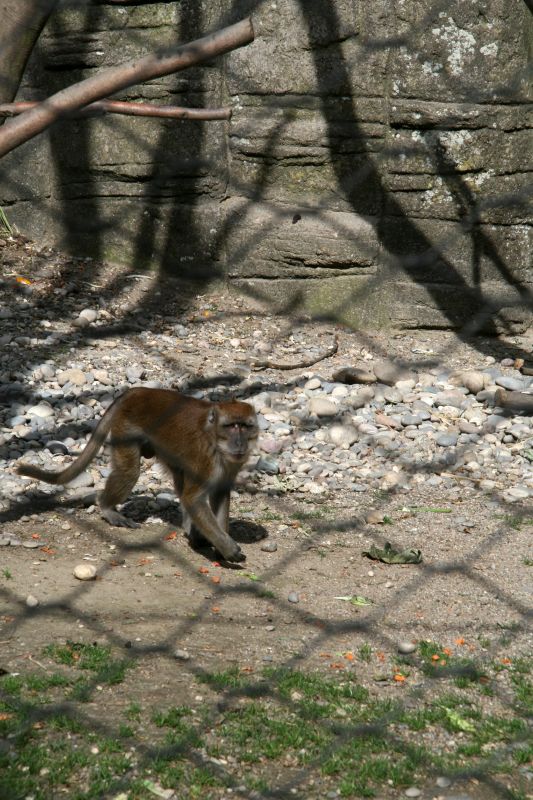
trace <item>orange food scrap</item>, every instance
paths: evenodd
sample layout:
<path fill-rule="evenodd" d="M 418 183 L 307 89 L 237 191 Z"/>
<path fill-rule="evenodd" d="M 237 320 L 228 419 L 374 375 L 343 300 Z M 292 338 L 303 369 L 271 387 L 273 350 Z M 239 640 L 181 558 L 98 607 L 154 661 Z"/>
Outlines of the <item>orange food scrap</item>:
<path fill-rule="evenodd" d="M 211 580 L 214 584 L 219 584 L 221 580 L 220 576 L 213 576 L 212 575 Z"/>
<path fill-rule="evenodd" d="M 455 644 L 459 646 L 462 646 L 466 644 L 466 642 L 464 638 L 463 637 L 459 637 L 455 639 Z"/>
<path fill-rule="evenodd" d="M 510 665 L 512 662 L 511 658 L 505 657 L 501 659 L 501 663 L 505 665 Z"/>
<path fill-rule="evenodd" d="M 452 654 L 451 649 L 446 647 L 444 648 L 443 649 L 443 653 L 448 656 L 451 656 Z"/>
<path fill-rule="evenodd" d="M 54 555 L 56 551 L 48 546 L 44 546 L 39 549 L 42 551 L 42 552 L 48 555 Z"/>
<path fill-rule="evenodd" d="M 432 661 L 438 661 L 440 660 L 440 656 L 437 654 L 435 654 L 431 656 Z"/>
<path fill-rule="evenodd" d="M 16 278 L 16 282 L 17 282 L 24 285 L 31 285 L 31 281 L 30 280 L 26 278 L 21 276 L 17 276 Z"/>
<path fill-rule="evenodd" d="M 177 577 L 181 577 L 181 573 L 178 571 L 176 571 L 172 574 Z"/>
<path fill-rule="evenodd" d="M 376 653 L 376 657 L 377 657 L 379 661 L 384 662 L 385 660 L 385 654 L 383 651 L 379 651 Z"/>
<path fill-rule="evenodd" d="M 213 561 L 212 564 L 213 567 L 219 567 L 221 566 L 219 562 L 217 561 Z"/>
<path fill-rule="evenodd" d="M 165 541 L 169 541 L 173 540 L 177 537 L 177 533 L 176 531 L 172 531 L 164 537 Z"/>
<path fill-rule="evenodd" d="M 447 664 L 447 660 L 442 658 L 439 660 L 439 664 L 442 666 L 445 666 Z"/>
<path fill-rule="evenodd" d="M 153 561 L 153 557 L 143 557 L 138 560 L 138 566 L 142 566 L 151 564 Z"/>
<path fill-rule="evenodd" d="M 40 540 L 41 537 L 39 533 L 33 533 L 31 536 L 32 539 L 35 540 Z"/>
<path fill-rule="evenodd" d="M 211 610 L 212 610 L 213 613 L 219 613 L 220 611 L 220 607 L 216 606 L 213 606 Z"/>
<path fill-rule="evenodd" d="M 400 673 L 396 673 L 393 677 L 393 680 L 396 682 L 400 683 L 405 682 L 406 678 L 405 676 Z"/>
<path fill-rule="evenodd" d="M 247 673 L 251 673 L 254 671 L 252 666 L 244 666 L 241 668 L 241 672 Z"/>
<path fill-rule="evenodd" d="M 202 566 L 198 570 L 200 574 L 209 574 L 209 569 L 206 567 Z"/>
<path fill-rule="evenodd" d="M 333 662 L 329 665 L 331 669 L 335 669 L 342 670 L 346 667 L 345 666 L 343 663 L 337 662 Z"/>
<path fill-rule="evenodd" d="M 14 715 L 15 714 L 5 712 L 1 712 L 0 715 L 0 721 L 5 721 L 11 719 Z"/>
<path fill-rule="evenodd" d="M 330 653 L 322 652 L 320 654 L 319 652 L 319 657 L 322 658 L 331 658 L 331 654 Z"/>
<path fill-rule="evenodd" d="M 344 654 L 344 658 L 349 661 L 353 661 L 354 659 L 354 654 L 350 651 L 349 651 Z"/>

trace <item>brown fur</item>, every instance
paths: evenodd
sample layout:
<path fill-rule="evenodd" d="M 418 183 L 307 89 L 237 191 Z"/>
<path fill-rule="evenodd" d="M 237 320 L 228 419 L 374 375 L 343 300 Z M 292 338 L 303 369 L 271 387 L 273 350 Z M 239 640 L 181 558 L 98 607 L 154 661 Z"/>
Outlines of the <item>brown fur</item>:
<path fill-rule="evenodd" d="M 16 469 L 20 474 L 58 485 L 67 484 L 83 471 L 96 455 L 108 436 L 112 450 L 112 470 L 98 499 L 104 519 L 114 525 L 136 527 L 134 523 L 116 511 L 116 505 L 126 500 L 139 476 L 141 455 L 148 457 L 155 456 L 172 474 L 176 491 L 182 504 L 185 529 L 192 543 L 197 544 L 206 538 L 227 561 L 242 561 L 245 557 L 228 532 L 230 490 L 239 470 L 244 464 L 257 437 L 257 423 L 253 406 L 241 401 L 218 403 L 192 398 L 170 390 L 136 388 L 128 391 L 113 403 L 101 419 L 82 453 L 73 463 L 59 473 L 53 473 L 24 463 Z"/>

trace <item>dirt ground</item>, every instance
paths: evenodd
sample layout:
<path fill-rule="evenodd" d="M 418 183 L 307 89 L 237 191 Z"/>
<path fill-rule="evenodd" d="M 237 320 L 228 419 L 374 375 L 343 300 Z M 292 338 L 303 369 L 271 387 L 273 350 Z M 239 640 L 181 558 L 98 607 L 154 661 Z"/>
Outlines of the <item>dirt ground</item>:
<path fill-rule="evenodd" d="M 414 486 L 408 493 L 346 492 L 304 499 L 289 494 L 278 496 L 242 488 L 232 506 L 232 533 L 248 555 L 244 566 L 229 568 L 213 561 L 213 553 L 192 551 L 182 535 L 178 501 L 169 508 L 163 524 L 144 523 L 138 531 L 110 528 L 94 513 L 54 500 L 43 501 L 41 509 L 19 503 L 3 516 L 2 530 L 34 546 L 8 546 L 0 549 L 0 665 L 6 673 L 48 672 L 51 664 L 42 654 L 46 645 L 68 641 L 105 643 L 136 661 L 137 666 L 120 685 L 101 687 L 89 711 L 111 728 L 127 701 L 142 700 L 143 705 L 219 703 L 224 693 L 198 683 L 199 676 L 232 667 L 253 676 L 268 666 L 304 669 L 330 676 L 356 672 L 358 681 L 376 697 L 423 703 L 435 693 L 435 685 L 418 670 L 419 654 L 405 657 L 413 672 L 404 682 L 397 681 L 399 644 L 429 640 L 484 665 L 531 656 L 531 639 L 528 621 L 531 608 L 531 505 L 526 502 L 508 506 L 458 481 L 454 492 Z M 445 352 L 454 339 L 450 333 L 403 334 L 391 341 L 386 334 L 374 334 L 376 346 L 408 355 L 417 346 Z M 388 541 L 402 548 L 421 548 L 423 563 L 397 566 L 371 561 L 362 554 L 371 545 Z M 494 675 L 494 694 L 479 698 L 485 710 L 514 714 L 506 670 Z M 98 571 L 95 581 L 79 581 L 72 575 L 75 565 L 93 564 Z M 472 781 L 468 785 L 468 797 L 504 797 L 502 793 Z M 450 365 L 468 363 L 470 346 L 458 344 L 449 355 Z M 387 525 L 366 524 L 365 513 L 377 508 L 387 516 Z M 505 342 L 483 342 L 499 359 L 506 353 Z M 373 655 L 367 659 L 347 656 L 369 646 Z M 382 797 L 397 797 L 400 790 L 384 787 Z M 276 542 L 275 553 L 260 549 L 265 542 Z M 368 604 L 352 604 L 347 598 L 361 596 Z M 133 501 L 142 515 L 143 499 L 138 496 Z M 27 605 L 29 595 L 37 599 L 39 605 Z"/>

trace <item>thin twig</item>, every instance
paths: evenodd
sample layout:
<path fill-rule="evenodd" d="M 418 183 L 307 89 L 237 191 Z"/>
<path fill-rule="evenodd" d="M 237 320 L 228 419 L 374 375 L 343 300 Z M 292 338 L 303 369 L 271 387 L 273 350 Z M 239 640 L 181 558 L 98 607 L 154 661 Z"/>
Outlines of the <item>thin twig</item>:
<path fill-rule="evenodd" d="M 291 364 L 279 363 L 268 360 L 255 361 L 251 364 L 252 368 L 256 370 L 268 368 L 283 370 L 289 370 L 306 368 L 315 364 L 335 354 L 338 350 L 338 336 L 335 334 L 333 344 L 325 351 L 316 357 L 295 363 Z"/>

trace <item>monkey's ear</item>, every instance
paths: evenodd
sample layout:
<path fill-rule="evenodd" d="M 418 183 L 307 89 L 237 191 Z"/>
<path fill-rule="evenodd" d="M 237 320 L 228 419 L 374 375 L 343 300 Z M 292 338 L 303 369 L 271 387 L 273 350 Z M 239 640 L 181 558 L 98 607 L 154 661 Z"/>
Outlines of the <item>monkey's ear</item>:
<path fill-rule="evenodd" d="M 215 407 L 213 407 L 209 410 L 206 422 L 206 429 L 211 429 L 216 427 L 218 420 L 218 409 Z"/>

